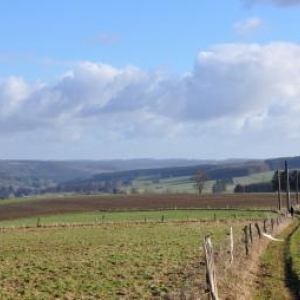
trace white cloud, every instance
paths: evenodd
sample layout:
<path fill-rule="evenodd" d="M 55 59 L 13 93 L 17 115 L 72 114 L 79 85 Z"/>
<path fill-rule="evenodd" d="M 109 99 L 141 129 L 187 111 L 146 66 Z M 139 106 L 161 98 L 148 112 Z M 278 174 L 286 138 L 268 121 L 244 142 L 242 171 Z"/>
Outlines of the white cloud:
<path fill-rule="evenodd" d="M 161 151 L 166 152 L 167 143 L 161 141 L 170 138 L 177 146 L 169 149 L 171 157 L 183 152 L 189 153 L 188 145 L 194 149 L 203 145 L 212 151 L 216 151 L 216 142 L 231 156 L 235 156 L 231 151 L 244 151 L 244 156 L 251 156 L 248 148 L 251 143 L 261 143 L 254 147 L 258 153 L 278 147 L 277 134 L 281 137 L 283 145 L 287 140 L 294 146 L 299 144 L 300 126 L 300 45 L 288 43 L 272 43 L 267 45 L 251 44 L 229 44 L 217 45 L 198 54 L 193 70 L 182 78 L 159 72 L 147 72 L 133 66 L 118 69 L 108 65 L 90 62 L 83 62 L 59 77 L 55 82 L 45 82 L 41 84 L 31 84 L 19 77 L 11 77 L 0 80 L 0 139 L 2 143 L 7 137 L 34 136 L 34 143 L 39 140 L 47 140 L 54 145 L 56 140 L 67 147 L 71 144 L 78 143 L 90 144 L 93 148 L 102 143 L 104 148 L 111 143 L 134 155 L 143 151 L 145 157 L 155 153 L 154 146 L 160 143 Z M 152 151 L 145 141 L 150 139 L 153 141 Z M 134 141 L 135 148 L 127 146 Z"/>
<path fill-rule="evenodd" d="M 254 17 L 243 21 L 235 23 L 233 27 L 236 33 L 242 36 L 248 36 L 256 32 L 262 26 L 263 22 L 260 18 Z"/>

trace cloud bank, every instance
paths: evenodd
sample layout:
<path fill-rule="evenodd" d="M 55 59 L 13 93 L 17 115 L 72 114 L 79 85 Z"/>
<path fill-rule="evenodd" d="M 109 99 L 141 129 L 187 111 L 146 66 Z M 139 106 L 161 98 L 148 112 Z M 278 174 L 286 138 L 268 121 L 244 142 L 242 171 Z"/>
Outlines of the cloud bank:
<path fill-rule="evenodd" d="M 191 72 L 180 77 L 159 71 L 148 72 L 134 66 L 129 66 L 117 69 L 112 66 L 93 62 L 80 62 L 72 69 L 61 75 L 52 82 L 29 83 L 23 78 L 14 76 L 0 79 L 0 139 L 15 136 L 30 136 L 36 142 L 49 138 L 62 143 L 79 142 L 89 140 L 113 141 L 117 144 L 121 141 L 150 139 L 157 141 L 168 138 L 179 142 L 185 139 L 198 140 L 198 144 L 219 142 L 233 151 L 240 144 L 246 147 L 250 143 L 264 142 L 273 148 L 279 135 L 288 140 L 298 141 L 300 133 L 300 46 L 292 43 L 272 43 L 267 45 L 249 44 L 223 44 L 215 46 L 198 54 Z M 175 157 L 177 152 L 173 148 Z"/>

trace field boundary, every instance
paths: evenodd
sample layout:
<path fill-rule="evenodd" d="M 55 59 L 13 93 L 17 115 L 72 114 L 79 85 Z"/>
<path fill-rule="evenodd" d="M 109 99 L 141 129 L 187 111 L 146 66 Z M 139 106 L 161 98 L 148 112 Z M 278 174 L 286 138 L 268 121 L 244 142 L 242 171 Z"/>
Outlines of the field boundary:
<path fill-rule="evenodd" d="M 252 299 L 251 287 L 252 288 L 254 270 L 257 269 L 257 263 L 261 254 L 262 254 L 268 244 L 272 242 L 263 235 L 263 233 L 273 234 L 276 235 L 286 228 L 290 224 L 291 218 L 280 217 L 279 222 L 277 220 L 272 222 L 272 218 L 267 219 L 255 223 L 260 230 L 260 232 L 253 227 L 255 226 L 249 224 L 244 227 L 243 233 L 238 233 L 238 237 L 235 241 L 233 251 L 233 262 L 230 256 L 230 239 L 224 244 L 215 250 L 214 259 L 216 261 L 215 268 L 217 271 L 218 284 L 219 295 L 221 299 L 241 300 L 247 300 Z M 252 227 L 252 234 L 248 230 Z M 206 289 L 210 290 L 207 283 Z M 248 227 L 247 234 L 245 228 Z"/>

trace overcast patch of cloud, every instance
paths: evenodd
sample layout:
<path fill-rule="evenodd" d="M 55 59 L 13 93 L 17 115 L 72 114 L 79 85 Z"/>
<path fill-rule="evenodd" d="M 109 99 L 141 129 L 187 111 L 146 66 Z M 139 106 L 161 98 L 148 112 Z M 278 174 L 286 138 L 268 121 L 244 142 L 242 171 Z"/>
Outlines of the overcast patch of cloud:
<path fill-rule="evenodd" d="M 241 36 L 245 36 L 246 37 L 251 35 L 257 31 L 262 26 L 263 22 L 260 18 L 254 17 L 243 21 L 235 23 L 233 27 L 236 33 Z"/>
<path fill-rule="evenodd" d="M 298 117 L 300 112 L 300 46 L 296 44 L 282 43 L 273 43 L 268 45 L 248 44 L 229 44 L 217 45 L 198 54 L 193 70 L 185 76 L 177 77 L 161 72 L 146 72 L 134 66 L 129 66 L 119 69 L 101 63 L 85 62 L 79 63 L 76 67 L 59 76 L 56 81 L 33 84 L 27 83 L 25 79 L 18 77 L 3 78 L 0 82 L 0 135 L 15 134 L 22 132 L 51 132 L 71 141 L 77 142 L 90 135 L 100 139 L 135 139 L 147 137 L 156 138 L 164 137 L 179 138 L 190 136 L 205 137 L 235 138 L 247 136 L 267 138 L 275 131 L 294 139 L 299 137 L 300 129 L 300 122 Z M 292 122 L 294 131 L 291 136 L 290 126 Z"/>

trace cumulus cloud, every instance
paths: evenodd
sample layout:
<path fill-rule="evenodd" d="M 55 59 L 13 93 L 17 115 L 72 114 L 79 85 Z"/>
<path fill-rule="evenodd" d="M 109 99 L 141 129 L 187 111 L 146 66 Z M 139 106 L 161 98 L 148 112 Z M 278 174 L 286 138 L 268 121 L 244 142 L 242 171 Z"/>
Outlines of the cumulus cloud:
<path fill-rule="evenodd" d="M 192 71 L 180 78 L 160 71 L 152 72 L 144 71 L 134 66 L 119 68 L 99 63 L 89 62 L 78 63 L 76 67 L 59 76 L 55 81 L 32 84 L 19 77 L 12 77 L 0 79 L 0 136 L 24 133 L 46 135 L 69 141 L 76 142 L 86 139 L 119 141 L 123 139 L 135 140 L 142 138 L 158 139 L 168 137 L 172 139 L 197 138 L 210 142 L 214 139 L 242 141 L 246 136 L 248 140 L 270 139 L 275 133 L 290 139 L 298 140 L 300 132 L 300 52 L 300 45 L 288 43 L 272 43 L 267 45 L 251 44 L 227 44 L 217 45 L 198 54 Z M 291 133 L 291 122 L 294 128 Z"/>
<path fill-rule="evenodd" d="M 275 4 L 275 5 L 284 7 L 285 6 L 293 6 L 298 5 L 300 4 L 300 0 L 244 0 L 245 4 L 248 6 L 254 5 L 255 4 L 266 3 Z"/>
<path fill-rule="evenodd" d="M 260 18 L 254 17 L 243 21 L 235 23 L 233 27 L 236 33 L 242 36 L 248 36 L 252 34 L 258 30 L 262 26 L 263 22 Z"/>

